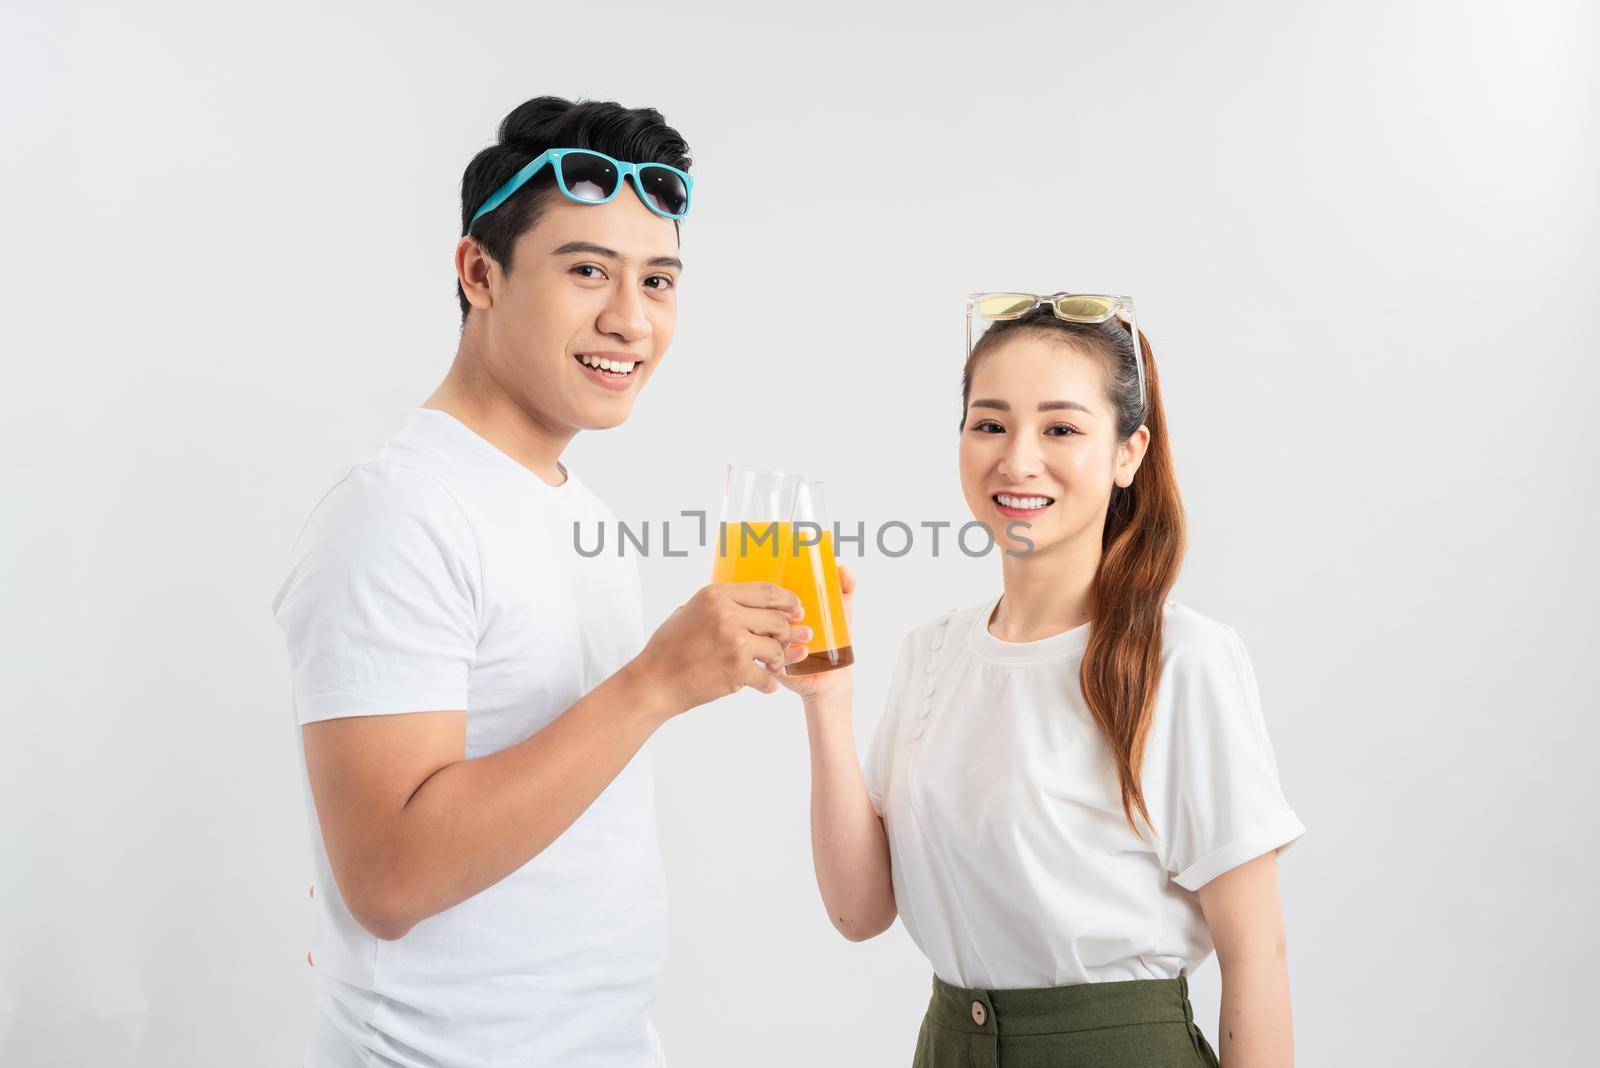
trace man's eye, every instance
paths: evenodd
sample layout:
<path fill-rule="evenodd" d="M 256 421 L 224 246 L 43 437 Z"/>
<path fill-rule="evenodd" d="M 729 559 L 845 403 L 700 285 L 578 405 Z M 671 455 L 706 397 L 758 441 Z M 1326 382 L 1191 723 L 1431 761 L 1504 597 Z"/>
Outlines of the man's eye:
<path fill-rule="evenodd" d="M 655 283 L 660 283 L 650 287 L 665 291 L 674 287 L 675 283 L 671 277 L 662 275 L 657 275 L 646 279 L 646 284 Z"/>
<path fill-rule="evenodd" d="M 581 277 L 588 278 L 604 277 L 604 273 L 598 266 L 590 264 L 583 264 L 572 268 L 572 273 L 580 274 Z M 593 274 L 585 273 L 586 272 L 594 272 Z"/>

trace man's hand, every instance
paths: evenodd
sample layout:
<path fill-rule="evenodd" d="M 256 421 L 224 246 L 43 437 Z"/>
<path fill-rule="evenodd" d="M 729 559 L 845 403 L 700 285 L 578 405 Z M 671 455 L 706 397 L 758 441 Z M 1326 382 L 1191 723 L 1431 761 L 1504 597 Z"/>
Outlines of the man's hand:
<path fill-rule="evenodd" d="M 639 655 L 623 670 L 663 697 L 672 714 L 730 695 L 746 685 L 769 694 L 778 688 L 777 675 L 785 665 L 804 658 L 812 629 L 798 624 L 802 609 L 795 594 L 771 582 L 716 583 L 700 589 L 661 624 Z"/>

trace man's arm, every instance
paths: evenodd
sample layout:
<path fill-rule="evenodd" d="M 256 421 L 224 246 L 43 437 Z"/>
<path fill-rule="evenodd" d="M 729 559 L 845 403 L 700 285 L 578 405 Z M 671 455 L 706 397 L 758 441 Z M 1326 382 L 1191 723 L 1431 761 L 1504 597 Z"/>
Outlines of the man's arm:
<path fill-rule="evenodd" d="M 466 712 L 435 711 L 322 720 L 301 727 L 309 778 L 329 860 L 346 905 L 359 923 L 381 939 L 399 939 L 418 923 L 496 884 L 542 851 L 569 827 L 621 771 L 654 730 L 674 715 L 748 685 L 769 693 L 778 687 L 770 668 L 804 658 L 808 629 L 790 626 L 799 605 L 793 594 L 767 582 L 707 586 L 663 624 L 640 655 L 527 740 L 493 754 L 465 760 Z"/>

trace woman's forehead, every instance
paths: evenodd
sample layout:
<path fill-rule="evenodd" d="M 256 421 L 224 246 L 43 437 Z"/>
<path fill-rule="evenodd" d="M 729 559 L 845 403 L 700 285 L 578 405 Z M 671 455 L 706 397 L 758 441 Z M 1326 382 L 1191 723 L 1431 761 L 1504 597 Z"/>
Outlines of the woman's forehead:
<path fill-rule="evenodd" d="M 1030 333 L 1007 339 L 979 364 L 973 375 L 973 396 L 977 395 L 980 383 L 987 383 L 992 388 L 1004 388 L 1027 395 L 1059 392 L 1065 388 L 1076 386 L 1079 391 L 1102 388 L 1104 375 L 1100 361 L 1070 339 Z"/>

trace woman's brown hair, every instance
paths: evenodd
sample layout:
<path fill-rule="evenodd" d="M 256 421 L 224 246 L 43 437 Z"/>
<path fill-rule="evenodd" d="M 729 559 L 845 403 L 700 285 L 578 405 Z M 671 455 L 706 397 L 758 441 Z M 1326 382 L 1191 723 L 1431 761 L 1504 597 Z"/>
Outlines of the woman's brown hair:
<path fill-rule="evenodd" d="M 1125 441 L 1142 423 L 1150 433 L 1148 448 L 1129 487 L 1113 486 L 1102 536 L 1102 553 L 1091 591 L 1092 625 L 1080 672 L 1080 684 L 1086 702 L 1109 745 L 1118 775 L 1125 818 L 1136 834 L 1135 810 L 1154 831 L 1139 779 L 1161 666 L 1163 606 L 1177 577 L 1185 547 L 1185 520 L 1172 462 L 1157 372 L 1148 339 L 1139 333 L 1148 401 L 1141 407 L 1132 332 L 1117 319 L 1094 325 L 1060 320 L 1047 305 L 1019 319 L 994 323 L 973 347 L 962 372 L 962 427 L 976 367 L 1008 340 L 1027 335 L 1055 339 L 1098 359 L 1105 371 L 1105 393 L 1116 412 L 1117 442 Z"/>

